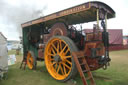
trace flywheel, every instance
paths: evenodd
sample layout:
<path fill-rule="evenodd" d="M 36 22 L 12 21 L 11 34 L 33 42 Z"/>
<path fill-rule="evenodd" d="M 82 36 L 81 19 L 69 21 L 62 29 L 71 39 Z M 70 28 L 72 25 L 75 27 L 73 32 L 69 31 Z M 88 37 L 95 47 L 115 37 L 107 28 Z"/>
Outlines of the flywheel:
<path fill-rule="evenodd" d="M 58 23 L 54 24 L 51 28 L 50 34 L 51 36 L 58 35 L 63 36 L 67 36 L 67 26 L 63 23 Z"/>
<path fill-rule="evenodd" d="M 51 38 L 47 43 L 45 47 L 45 64 L 47 69 L 51 76 L 55 79 L 63 82 L 68 80 L 74 77 L 77 72 L 74 60 L 72 54 L 73 51 L 77 51 L 77 49 L 75 45 L 72 40 L 67 37 L 63 36 L 55 36 Z"/>

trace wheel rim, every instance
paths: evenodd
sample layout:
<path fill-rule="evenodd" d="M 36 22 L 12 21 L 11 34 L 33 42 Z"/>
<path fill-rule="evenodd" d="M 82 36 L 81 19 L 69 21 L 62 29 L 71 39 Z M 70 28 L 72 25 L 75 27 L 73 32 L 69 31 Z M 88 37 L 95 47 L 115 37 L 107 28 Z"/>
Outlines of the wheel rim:
<path fill-rule="evenodd" d="M 28 52 L 27 57 L 27 64 L 30 70 L 31 69 L 33 68 L 33 64 L 34 60 L 30 52 Z"/>
<path fill-rule="evenodd" d="M 51 76 L 57 80 L 63 80 L 69 76 L 72 69 L 72 58 L 69 46 L 68 45 L 65 41 L 58 38 L 53 38 L 53 39 L 49 41 L 45 49 L 45 63 L 48 71 L 51 75 Z"/>

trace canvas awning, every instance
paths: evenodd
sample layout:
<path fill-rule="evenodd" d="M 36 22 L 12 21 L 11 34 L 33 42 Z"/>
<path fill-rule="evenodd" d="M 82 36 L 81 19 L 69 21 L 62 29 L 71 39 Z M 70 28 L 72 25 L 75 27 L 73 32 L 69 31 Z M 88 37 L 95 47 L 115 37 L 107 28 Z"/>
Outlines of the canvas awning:
<path fill-rule="evenodd" d="M 43 23 L 51 25 L 52 24 L 58 21 L 69 23 L 67 24 L 69 25 L 83 23 L 94 21 L 96 21 L 96 10 L 99 9 L 103 9 L 106 13 L 107 11 L 107 17 L 108 19 L 111 18 L 115 17 L 115 13 L 113 9 L 106 4 L 101 2 L 96 1 L 93 1 L 89 2 L 73 7 L 57 12 L 43 17 L 37 19 L 24 23 L 21 25 L 22 27 L 23 28 L 34 25 L 37 24 L 35 25 Z"/>

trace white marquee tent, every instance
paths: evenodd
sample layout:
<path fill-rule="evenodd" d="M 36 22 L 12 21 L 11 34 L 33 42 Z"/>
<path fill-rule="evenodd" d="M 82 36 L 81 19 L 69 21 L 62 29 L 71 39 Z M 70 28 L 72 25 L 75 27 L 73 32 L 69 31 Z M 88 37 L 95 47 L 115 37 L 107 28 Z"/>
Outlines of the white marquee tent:
<path fill-rule="evenodd" d="M 0 78 L 4 76 L 3 75 L 6 71 L 7 73 L 8 67 L 8 59 L 7 46 L 7 40 L 0 31 Z"/>

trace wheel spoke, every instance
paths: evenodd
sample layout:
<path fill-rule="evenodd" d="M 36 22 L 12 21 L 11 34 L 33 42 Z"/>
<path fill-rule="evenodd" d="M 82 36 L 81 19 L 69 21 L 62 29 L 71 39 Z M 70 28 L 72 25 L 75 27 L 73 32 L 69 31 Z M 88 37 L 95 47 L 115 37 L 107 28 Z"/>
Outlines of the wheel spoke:
<path fill-rule="evenodd" d="M 32 61 L 32 58 L 30 56 L 29 60 Z"/>
<path fill-rule="evenodd" d="M 57 49 L 55 45 L 53 43 L 52 46 L 57 52 Z"/>
<path fill-rule="evenodd" d="M 55 65 L 55 71 L 57 68 L 57 62 Z"/>
<path fill-rule="evenodd" d="M 64 74 L 66 74 L 66 69 L 64 64 L 62 64 L 64 69 Z"/>
<path fill-rule="evenodd" d="M 55 60 L 51 58 L 50 60 L 53 61 Z"/>
<path fill-rule="evenodd" d="M 59 53 L 59 46 L 60 48 L 59 44 L 60 45 L 58 40 L 57 45 L 57 53 Z"/>
<path fill-rule="evenodd" d="M 66 56 L 66 54 L 70 51 L 69 48 L 62 54 L 65 56 Z"/>
<path fill-rule="evenodd" d="M 60 63 L 57 69 L 57 73 L 58 73 L 60 68 Z"/>
<path fill-rule="evenodd" d="M 56 54 L 53 48 L 51 48 L 51 50 L 53 53 L 54 56 Z"/>
<path fill-rule="evenodd" d="M 47 54 L 50 56 L 54 56 L 56 55 L 48 52 Z"/>
<path fill-rule="evenodd" d="M 71 69 L 67 64 L 63 63 L 62 64 L 70 70 Z"/>
<path fill-rule="evenodd" d="M 29 62 L 33 65 L 33 61 Z"/>
<path fill-rule="evenodd" d="M 61 70 L 61 72 L 64 76 L 64 72 L 62 66 L 62 65 L 60 66 Z M 61 64 L 61 63 L 60 62 L 60 64 Z"/>
<path fill-rule="evenodd" d="M 72 56 L 63 56 L 65 59 L 70 58 L 72 58 Z"/>
<path fill-rule="evenodd" d="M 60 52 L 62 49 L 62 43 L 59 39 L 60 45 L 59 43 L 60 47 Z"/>
<path fill-rule="evenodd" d="M 68 45 L 65 45 L 63 49 L 61 50 L 60 54 L 62 54 Z"/>
<path fill-rule="evenodd" d="M 68 60 L 65 61 L 67 62 L 71 65 L 73 64 Z"/>
<path fill-rule="evenodd" d="M 30 60 L 31 64 L 33 64 L 33 59 L 31 57 Z"/>
<path fill-rule="evenodd" d="M 55 56 L 55 54 L 49 53 L 48 52 L 48 56 Z"/>
<path fill-rule="evenodd" d="M 54 61 L 51 65 L 53 66 L 53 65 L 57 63 L 55 62 Z"/>

